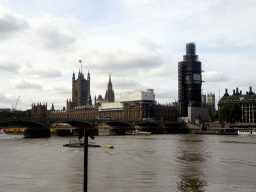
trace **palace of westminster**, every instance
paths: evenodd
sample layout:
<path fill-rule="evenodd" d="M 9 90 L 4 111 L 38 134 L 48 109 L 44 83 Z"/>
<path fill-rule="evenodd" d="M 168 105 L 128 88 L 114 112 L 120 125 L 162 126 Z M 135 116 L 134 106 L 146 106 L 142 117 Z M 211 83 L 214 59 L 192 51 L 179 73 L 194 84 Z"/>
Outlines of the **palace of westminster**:
<path fill-rule="evenodd" d="M 114 91 L 112 87 L 111 76 L 109 76 L 109 80 L 104 98 L 100 95 L 94 98 L 94 104 L 93 106 L 90 91 L 90 73 L 87 74 L 87 79 L 85 79 L 84 74 L 79 71 L 77 80 L 75 77 L 75 73 L 73 71 L 72 84 L 72 100 L 70 99 L 66 101 L 66 109 L 64 106 L 63 110 L 55 110 L 53 103 L 49 111 L 47 108 L 47 104 L 32 104 L 32 109 L 31 113 L 33 118 L 79 118 L 94 119 L 98 117 L 105 116 L 111 117 L 111 119 L 126 119 L 141 120 L 147 118 L 151 118 L 167 120 L 176 121 L 177 117 L 177 107 L 174 105 L 164 105 L 156 104 L 155 99 L 154 90 L 149 88 L 146 92 L 138 91 L 131 93 L 125 93 L 121 94 L 120 102 L 115 102 L 115 96 Z"/>
<path fill-rule="evenodd" d="M 100 95 L 94 98 L 94 104 L 93 106 L 90 91 L 90 73 L 87 74 L 87 79 L 85 79 L 83 72 L 79 71 L 77 79 L 76 79 L 74 71 L 72 78 L 72 99 L 66 100 L 66 106 L 61 110 L 55 110 L 53 103 L 49 111 L 47 108 L 47 104 L 32 104 L 31 116 L 35 118 L 77 118 L 96 119 L 97 117 L 106 116 L 111 117 L 111 119 L 124 120 L 128 119 L 135 120 L 141 120 L 151 118 L 158 120 L 178 121 L 180 120 L 193 121 L 197 118 L 204 120 L 209 120 L 215 113 L 215 93 L 205 94 L 201 94 L 201 87 L 202 83 L 201 72 L 201 63 L 197 59 L 198 55 L 195 55 L 195 43 L 188 43 L 186 46 L 186 55 L 183 56 L 183 61 L 179 62 L 178 67 L 179 97 L 179 101 L 171 104 L 160 104 L 155 101 L 154 89 L 148 89 L 145 91 L 137 91 L 130 93 L 121 93 L 119 102 L 115 102 L 115 96 L 111 80 L 111 76 L 109 76 L 109 80 L 104 98 Z"/>
<path fill-rule="evenodd" d="M 197 59 L 195 43 L 186 43 L 186 55 L 183 56 L 183 61 L 178 63 L 178 101 L 171 104 L 162 105 L 156 102 L 153 88 L 145 91 L 137 91 L 130 93 L 121 93 L 119 102 L 115 102 L 115 96 L 111 80 L 111 76 L 109 76 L 109 80 L 104 98 L 100 95 L 94 98 L 94 106 L 92 103 L 90 92 L 90 73 L 87 74 L 87 79 L 85 79 L 84 74 L 79 71 L 77 80 L 75 77 L 75 73 L 73 71 L 72 84 L 72 100 L 70 99 L 66 101 L 66 107 L 63 107 L 63 110 L 55 110 L 53 103 L 49 111 L 47 108 L 47 104 L 32 104 L 31 116 L 35 118 L 79 118 L 94 119 L 101 116 L 107 116 L 112 118 L 110 119 L 125 120 L 129 119 L 134 120 L 141 120 L 151 118 L 158 120 L 179 121 L 188 121 L 192 122 L 198 119 L 202 121 L 209 121 L 215 114 L 215 93 L 202 94 L 202 77 L 201 62 Z M 242 119 L 240 123 L 256 123 L 256 94 L 252 90 L 250 86 L 250 90 L 244 94 L 236 88 L 231 96 L 228 94 L 227 89 L 218 103 L 218 110 L 224 105 L 230 103 L 236 103 L 240 105 L 242 112 Z"/>

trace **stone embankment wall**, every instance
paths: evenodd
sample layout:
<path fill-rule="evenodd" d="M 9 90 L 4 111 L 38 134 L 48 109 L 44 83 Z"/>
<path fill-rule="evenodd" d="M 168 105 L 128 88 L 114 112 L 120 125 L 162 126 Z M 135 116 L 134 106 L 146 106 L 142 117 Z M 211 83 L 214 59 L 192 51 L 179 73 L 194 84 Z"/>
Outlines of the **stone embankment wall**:
<path fill-rule="evenodd" d="M 221 124 L 218 122 L 205 122 L 206 129 L 208 127 L 210 129 L 214 129 L 215 128 L 219 129 L 222 128 L 222 124 Z"/>
<path fill-rule="evenodd" d="M 200 124 L 194 124 L 189 122 L 185 122 L 185 123 L 187 127 L 190 131 L 191 132 L 203 130 L 214 131 L 220 131 L 221 128 L 222 130 L 222 125 L 218 122 L 203 122 L 203 123 L 199 125 Z M 229 128 L 230 126 L 230 124 L 226 123 L 224 126 L 224 128 Z"/>
<path fill-rule="evenodd" d="M 199 125 L 188 122 L 185 122 L 186 127 L 190 130 L 188 131 L 193 133 L 194 131 L 198 131 L 202 130 L 202 127 Z"/>
<path fill-rule="evenodd" d="M 238 127 L 242 125 L 243 126 L 256 126 L 256 124 L 250 123 L 232 123 L 234 124 L 228 123 L 224 123 L 223 127 L 221 126 L 223 125 L 218 122 L 206 122 L 206 125 L 209 124 L 209 129 L 214 129 L 214 128 L 218 129 L 223 128 L 227 128 Z"/>

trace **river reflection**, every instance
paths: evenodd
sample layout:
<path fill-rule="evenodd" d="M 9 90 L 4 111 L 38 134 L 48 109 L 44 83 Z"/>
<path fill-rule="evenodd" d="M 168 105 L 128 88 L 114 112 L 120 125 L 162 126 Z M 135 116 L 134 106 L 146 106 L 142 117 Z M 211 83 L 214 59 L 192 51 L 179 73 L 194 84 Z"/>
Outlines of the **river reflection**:
<path fill-rule="evenodd" d="M 184 135 L 179 141 L 178 147 L 178 151 L 180 151 L 180 155 L 177 157 L 177 161 L 178 161 L 180 166 L 179 169 L 180 180 L 178 183 L 177 189 L 180 191 L 196 191 L 200 192 L 201 191 L 205 191 L 204 188 L 207 185 L 205 180 L 204 179 L 205 175 L 204 175 L 202 170 L 203 162 L 205 161 L 203 152 L 202 152 L 204 144 L 203 140 L 195 138 L 196 137 L 191 137 L 191 135 Z"/>

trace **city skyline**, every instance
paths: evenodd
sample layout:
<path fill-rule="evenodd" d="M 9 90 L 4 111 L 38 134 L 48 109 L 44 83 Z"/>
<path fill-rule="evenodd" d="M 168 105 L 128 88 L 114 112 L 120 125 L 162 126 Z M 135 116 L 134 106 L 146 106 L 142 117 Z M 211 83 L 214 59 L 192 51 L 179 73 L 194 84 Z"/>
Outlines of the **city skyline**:
<path fill-rule="evenodd" d="M 20 95 L 17 110 L 31 109 L 31 103 L 54 103 L 55 109 L 62 109 L 67 99 L 72 98 L 72 73 L 78 74 L 81 64 L 78 60 L 82 60 L 84 75 L 89 71 L 91 75 L 91 96 L 105 95 L 110 73 L 116 100 L 119 101 L 121 93 L 139 90 L 154 89 L 157 102 L 165 104 L 173 102 L 178 100 L 178 62 L 182 60 L 186 43 L 195 42 L 197 49 L 197 54 L 202 65 L 202 81 L 202 93 L 215 92 L 216 102 L 224 95 L 226 87 L 229 91 L 229 95 L 237 87 L 245 93 L 251 85 L 253 90 L 256 90 L 256 81 L 254 73 L 256 57 L 255 50 L 256 27 L 253 19 L 256 15 L 256 4 L 252 1 L 244 1 L 228 2 L 219 0 L 213 1 L 176 2 L 162 1 L 100 1 L 100 3 L 79 0 L 70 2 L 55 1 L 44 3 L 40 0 L 23 2 L 0 0 L 0 39 L 1 43 L 0 52 L 0 75 L 1 79 L 0 94 L 0 108 L 12 108 Z"/>

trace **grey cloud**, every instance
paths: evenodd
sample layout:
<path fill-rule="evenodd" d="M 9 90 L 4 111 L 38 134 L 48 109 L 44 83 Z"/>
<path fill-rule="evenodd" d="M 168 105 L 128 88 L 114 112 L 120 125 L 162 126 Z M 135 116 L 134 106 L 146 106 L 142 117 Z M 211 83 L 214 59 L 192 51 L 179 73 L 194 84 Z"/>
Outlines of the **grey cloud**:
<path fill-rule="evenodd" d="M 14 107 L 16 102 L 17 102 L 17 97 L 19 96 L 15 95 L 16 96 L 12 95 L 6 96 L 5 95 L 0 93 L 1 108 L 10 108 Z M 20 98 L 18 105 L 19 107 L 22 102 Z"/>
<path fill-rule="evenodd" d="M 127 82 L 124 78 L 124 80 L 115 81 L 115 84 L 112 85 L 115 86 L 116 89 L 124 89 L 122 88 L 127 89 L 136 89 L 144 87 L 142 85 L 142 84 L 134 80 L 127 80 Z"/>
<path fill-rule="evenodd" d="M 17 32 L 22 31 L 28 28 L 29 28 L 29 24 L 24 19 L 17 17 L 13 15 L 8 14 L 4 14 L 0 19 L 0 39 L 4 39 L 9 37 L 11 35 L 16 33 Z"/>
<path fill-rule="evenodd" d="M 20 89 L 35 89 L 42 90 L 42 86 L 38 84 L 30 82 L 24 81 L 26 80 L 22 80 L 18 82 L 14 82 L 14 84 L 15 88 Z"/>
<path fill-rule="evenodd" d="M 20 68 L 19 64 L 11 62 L 12 61 L 4 61 L 0 62 L 0 71 L 10 73 L 16 73 L 19 68 Z"/>
<path fill-rule="evenodd" d="M 23 60 L 22 67 L 20 67 L 20 74 L 28 76 L 26 77 L 29 78 L 51 78 L 62 77 L 63 75 L 60 69 L 54 67 L 46 68 L 41 68 L 39 69 L 34 67 L 30 62 L 26 61 L 24 62 Z"/>
<path fill-rule="evenodd" d="M 56 30 L 52 29 L 44 29 L 42 26 L 37 32 L 36 34 L 41 38 L 37 40 L 41 42 L 34 42 L 38 45 L 41 45 L 42 50 L 55 51 L 55 50 L 62 51 L 68 50 L 72 49 L 70 47 L 76 40 L 76 38 L 68 35 L 63 34 Z"/>
<path fill-rule="evenodd" d="M 59 87 L 55 88 L 55 91 L 60 94 L 72 95 L 72 94 L 71 90 L 64 87 Z"/>
<path fill-rule="evenodd" d="M 222 73 L 220 72 L 214 71 L 210 71 L 208 72 L 204 72 L 202 75 L 203 82 L 204 80 L 206 83 L 209 82 L 221 82 L 228 81 L 229 79 L 229 77 L 228 77 Z"/>
<path fill-rule="evenodd" d="M 163 98 L 167 100 L 171 98 L 172 99 L 176 99 L 178 95 L 176 94 L 178 94 L 177 91 L 167 90 L 165 91 L 167 92 L 157 92 L 155 93 L 156 97 L 156 98 L 160 98 L 163 99 Z"/>
<path fill-rule="evenodd" d="M 52 71 L 51 69 L 48 71 L 43 71 L 37 72 L 37 75 L 41 78 L 52 78 L 61 77 L 62 76 L 62 72 L 60 70 L 56 70 Z"/>
<path fill-rule="evenodd" d="M 157 68 L 163 64 L 163 57 L 158 50 L 158 46 L 149 40 L 145 40 L 138 42 L 144 50 L 140 53 L 133 51 L 127 50 L 124 48 L 118 48 L 113 50 L 106 53 L 100 51 L 96 49 L 90 49 L 88 53 L 83 56 L 87 59 L 88 57 L 86 66 L 91 70 L 114 72 L 122 76 L 128 73 L 133 73 L 131 74 L 136 75 L 139 71 L 143 70 L 147 70 Z"/>
<path fill-rule="evenodd" d="M 150 56 L 146 58 L 135 58 L 127 62 L 124 62 L 120 65 L 129 67 L 134 68 L 132 67 L 141 68 L 154 68 L 162 64 L 162 62 L 161 58 L 157 57 L 150 57 Z"/>
<path fill-rule="evenodd" d="M 60 69 L 52 67 L 51 68 L 47 68 L 39 69 L 34 67 L 29 61 L 25 60 L 18 60 L 14 62 L 7 58 L 7 59 L 3 57 L 2 61 L 0 61 L 0 72 L 9 73 L 13 73 L 17 74 L 24 75 L 28 78 L 51 78 L 62 77 L 63 75 Z"/>
<path fill-rule="evenodd" d="M 1 94 L 0 93 L 0 97 L 1 103 L 9 103 L 13 102 L 13 100 L 6 97 L 5 95 Z"/>
<path fill-rule="evenodd" d="M 248 86 L 256 87 L 256 77 L 250 76 L 244 76 L 242 77 L 237 79 L 230 82 L 230 86 L 235 87 L 250 87 Z"/>
<path fill-rule="evenodd" d="M 207 12 L 207 13 L 211 15 L 215 15 L 219 17 L 222 17 L 228 13 L 228 8 L 230 4 L 231 3 L 229 3 L 226 1 L 221 1 L 216 4 L 211 4 L 208 9 Z"/>
<path fill-rule="evenodd" d="M 161 64 L 162 66 L 162 59 L 159 57 L 150 57 L 150 56 L 143 58 L 138 57 L 134 57 L 124 61 L 117 61 L 113 55 L 109 56 L 105 59 L 105 63 L 103 63 L 96 65 L 87 65 L 87 66 L 90 70 L 97 71 L 100 73 L 105 72 L 110 73 L 108 72 L 115 73 L 117 77 L 118 76 L 122 77 L 123 76 L 138 75 L 141 70 L 145 73 L 149 72 L 151 69 L 158 68 Z"/>
<path fill-rule="evenodd" d="M 127 81 L 125 77 L 123 79 L 119 78 L 113 78 L 113 75 L 111 79 L 111 80 L 113 87 L 114 90 L 121 89 L 134 89 L 143 88 L 143 85 L 140 83 L 134 80 L 127 79 Z M 108 81 L 109 81 L 107 78 L 105 82 L 102 82 L 97 84 L 97 88 L 101 88 L 105 90 L 107 89 Z"/>
<path fill-rule="evenodd" d="M 141 44 L 145 46 L 149 51 L 156 51 L 157 52 L 160 47 L 156 44 L 154 43 L 150 40 L 141 40 L 140 43 Z"/>

